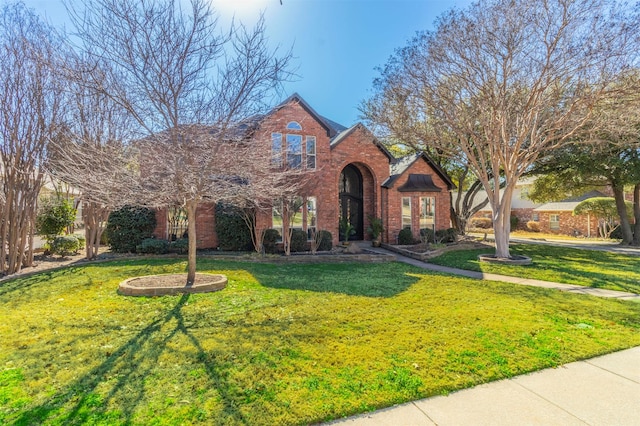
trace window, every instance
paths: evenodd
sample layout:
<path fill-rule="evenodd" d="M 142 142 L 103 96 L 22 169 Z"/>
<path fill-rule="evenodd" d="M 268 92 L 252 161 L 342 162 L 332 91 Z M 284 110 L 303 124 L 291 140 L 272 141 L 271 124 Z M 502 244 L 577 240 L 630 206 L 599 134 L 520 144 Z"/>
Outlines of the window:
<path fill-rule="evenodd" d="M 286 127 L 289 130 L 302 130 L 302 126 L 297 122 L 295 121 L 291 121 L 293 122 L 289 122 Z"/>
<path fill-rule="evenodd" d="M 306 136 L 306 165 L 307 169 L 315 169 L 316 165 L 316 138 L 313 136 Z"/>
<path fill-rule="evenodd" d="M 411 198 L 409 197 L 402 197 L 402 227 L 411 229 L 412 226 L 411 221 Z"/>
<path fill-rule="evenodd" d="M 534 212 L 533 214 L 532 212 L 532 221 L 538 222 L 539 220 L 539 214 Z"/>
<path fill-rule="evenodd" d="M 549 219 L 549 229 L 552 230 L 559 230 L 560 228 L 560 218 L 558 214 L 550 214 Z"/>
<path fill-rule="evenodd" d="M 302 135 L 296 135 L 286 134 L 287 150 L 287 166 L 294 168 L 298 168 L 302 167 Z"/>
<path fill-rule="evenodd" d="M 433 230 L 435 223 L 435 197 L 420 197 L 420 229 L 428 228 Z"/>
<path fill-rule="evenodd" d="M 282 133 L 272 133 L 272 165 L 280 167 L 282 166 Z"/>
<path fill-rule="evenodd" d="M 291 229 L 297 229 L 304 230 L 304 210 L 303 208 L 305 204 L 303 197 L 297 197 L 293 203 L 291 207 L 292 211 L 291 212 Z"/>
<path fill-rule="evenodd" d="M 180 238 L 186 238 L 187 234 L 188 225 L 187 214 L 186 210 L 182 207 L 178 206 L 170 206 L 167 210 L 167 238 L 170 242 Z"/>
<path fill-rule="evenodd" d="M 308 197 L 306 203 L 307 207 L 306 214 L 306 227 L 308 238 L 311 239 L 313 233 L 317 231 L 317 202 L 315 197 Z"/>

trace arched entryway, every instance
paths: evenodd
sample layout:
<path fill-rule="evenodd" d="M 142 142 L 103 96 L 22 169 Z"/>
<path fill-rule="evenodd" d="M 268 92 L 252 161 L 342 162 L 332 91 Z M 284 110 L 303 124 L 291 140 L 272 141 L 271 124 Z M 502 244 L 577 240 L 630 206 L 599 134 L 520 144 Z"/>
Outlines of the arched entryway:
<path fill-rule="evenodd" d="M 345 220 L 349 222 L 355 231 L 349 239 L 354 240 L 362 240 L 364 235 L 364 211 L 363 188 L 363 178 L 361 173 L 356 166 L 350 164 L 345 167 L 340 174 L 339 187 L 340 219 L 341 223 Z"/>

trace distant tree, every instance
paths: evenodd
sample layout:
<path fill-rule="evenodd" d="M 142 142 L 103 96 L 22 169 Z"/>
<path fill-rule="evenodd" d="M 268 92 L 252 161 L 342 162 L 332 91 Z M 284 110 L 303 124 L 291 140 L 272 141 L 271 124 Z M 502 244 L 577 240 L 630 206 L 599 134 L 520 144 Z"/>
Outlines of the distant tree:
<path fill-rule="evenodd" d="M 139 201 L 152 206 L 183 206 L 187 212 L 189 242 L 187 284 L 194 283 L 196 268 L 196 211 L 199 203 L 224 201 L 232 196 L 250 177 L 245 166 L 265 156 L 246 142 L 246 127 L 243 120 L 261 111 L 275 89 L 286 76 L 290 54 L 279 55 L 267 48 L 263 19 L 252 29 L 235 25 L 228 34 L 221 31 L 209 2 L 205 0 L 190 0 L 187 6 L 177 0 L 68 0 L 67 5 L 87 58 L 99 65 L 104 63 L 107 74 L 87 83 L 91 90 L 108 96 L 134 118 L 144 136 L 135 144 L 139 150 L 142 182 Z"/>
<path fill-rule="evenodd" d="M 50 244 L 55 237 L 63 233 L 67 227 L 71 226 L 75 221 L 77 212 L 69 200 L 56 195 L 57 196 L 45 198 L 40 204 L 36 219 L 36 233 L 45 237 Z"/>
<path fill-rule="evenodd" d="M 603 100 L 618 97 L 632 89 L 613 83 L 638 62 L 638 14 L 613 1 L 587 0 L 554 0 L 542 2 L 519 0 L 490 0 L 473 3 L 467 10 L 451 10 L 438 19 L 435 31 L 418 34 L 405 48 L 398 50 L 383 70 L 377 90 L 390 102 L 380 105 L 398 109 L 397 137 L 415 134 L 414 139 L 439 151 L 452 160 L 461 159 L 481 182 L 491 205 L 497 257 L 509 258 L 510 213 L 513 194 L 518 180 L 545 151 L 576 142 L 573 137 L 591 115 L 595 105 Z"/>
<path fill-rule="evenodd" d="M 574 208 L 573 215 L 578 215 L 589 214 L 599 220 L 599 234 L 605 238 L 610 238 L 611 233 L 619 226 L 616 222 L 618 215 L 616 203 L 616 199 L 609 197 L 595 197 L 583 201 Z"/>
<path fill-rule="evenodd" d="M 21 3 L 7 3 L 1 8 L 0 25 L 0 267 L 0 273 L 14 274 L 22 268 L 33 264 L 33 235 L 35 231 L 37 200 L 45 178 L 45 166 L 48 160 L 48 143 L 58 130 L 63 107 L 62 84 L 56 76 L 52 66 L 60 43 L 50 28 Z"/>

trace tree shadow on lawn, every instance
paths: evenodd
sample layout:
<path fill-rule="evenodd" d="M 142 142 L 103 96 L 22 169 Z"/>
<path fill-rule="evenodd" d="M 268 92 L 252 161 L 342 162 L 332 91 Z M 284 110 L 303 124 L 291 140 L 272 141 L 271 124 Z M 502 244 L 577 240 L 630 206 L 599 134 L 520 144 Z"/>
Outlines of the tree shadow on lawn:
<path fill-rule="evenodd" d="M 244 270 L 250 273 L 262 286 L 277 289 L 297 290 L 343 294 L 351 296 L 380 297 L 393 297 L 405 291 L 421 279 L 409 274 L 413 272 L 426 272 L 397 262 L 389 262 L 376 264 L 366 263 L 289 264 L 243 263 L 241 268 L 238 262 L 230 263 L 222 261 L 199 262 L 199 270 L 205 271 L 209 268 L 213 270 Z"/>
<path fill-rule="evenodd" d="M 64 389 L 39 405 L 28 410 L 15 420 L 15 424 L 37 424 L 49 421 L 65 424 L 79 424 L 98 419 L 98 423 L 107 420 L 131 422 L 136 409 L 143 399 L 145 392 L 145 378 L 152 374 L 162 353 L 167 350 L 171 340 L 180 334 L 186 336 L 197 352 L 196 359 L 203 364 L 212 386 L 219 392 L 224 414 L 238 422 L 245 423 L 244 416 L 238 409 L 229 392 L 229 386 L 214 359 L 207 354 L 200 342 L 188 329 L 183 318 L 182 309 L 190 298 L 190 294 L 184 294 L 171 310 L 142 329 L 131 339 L 108 355 L 106 360 L 83 375 Z M 107 395 L 102 396 L 97 393 L 99 386 L 115 379 Z M 113 413 L 107 411 L 108 402 L 118 397 L 117 406 L 119 410 Z M 169 332 L 163 332 L 162 328 L 175 320 L 175 324 Z"/>

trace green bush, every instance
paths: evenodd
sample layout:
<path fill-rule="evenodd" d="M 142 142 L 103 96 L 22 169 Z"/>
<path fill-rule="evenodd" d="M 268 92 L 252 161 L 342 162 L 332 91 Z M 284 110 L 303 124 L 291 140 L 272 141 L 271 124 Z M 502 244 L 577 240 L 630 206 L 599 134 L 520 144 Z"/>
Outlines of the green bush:
<path fill-rule="evenodd" d="M 410 228 L 404 228 L 399 232 L 398 237 L 398 244 L 401 245 L 409 245 L 414 244 L 414 239 L 413 234 Z"/>
<path fill-rule="evenodd" d="M 493 225 L 492 219 L 490 218 L 474 218 L 471 220 L 471 224 L 472 228 L 489 229 L 491 229 Z"/>
<path fill-rule="evenodd" d="M 188 238 L 180 238 L 170 243 L 170 247 L 169 249 L 171 252 L 180 254 L 184 254 L 188 253 L 188 248 L 189 242 Z"/>
<path fill-rule="evenodd" d="M 519 222 L 519 218 L 516 216 L 510 216 L 510 222 L 511 230 L 516 230 L 518 226 Z"/>
<path fill-rule="evenodd" d="M 332 236 L 331 232 L 324 230 L 320 230 L 317 237 L 320 241 L 317 251 L 330 251 L 332 248 Z"/>
<path fill-rule="evenodd" d="M 293 229 L 291 236 L 291 252 L 303 252 L 307 250 L 307 233 L 300 229 Z"/>
<path fill-rule="evenodd" d="M 50 245 L 51 252 L 58 255 L 62 257 L 77 253 L 79 249 L 79 243 L 78 238 L 72 235 L 65 236 L 59 236 L 53 239 Z"/>
<path fill-rule="evenodd" d="M 136 248 L 137 253 L 149 254 L 166 254 L 169 250 L 169 241 L 162 239 L 146 238 Z"/>
<path fill-rule="evenodd" d="M 141 244 L 143 240 L 151 237 L 156 226 L 155 211 L 148 208 L 136 206 L 126 206 L 110 213 L 105 231 L 111 250 L 121 253 L 132 252 L 136 252 L 136 247 Z"/>
<path fill-rule="evenodd" d="M 263 245 L 265 253 L 274 254 L 278 253 L 278 243 L 281 239 L 280 233 L 275 229 L 267 229 L 264 234 L 263 241 Z"/>
<path fill-rule="evenodd" d="M 68 227 L 74 224 L 76 216 L 76 210 L 68 200 L 58 197 L 53 197 L 43 200 L 36 217 L 36 234 L 45 236 L 47 240 L 52 241 L 56 236 L 60 234 Z"/>
<path fill-rule="evenodd" d="M 420 237 L 422 242 L 431 243 L 435 243 L 435 235 L 433 229 L 429 228 L 422 228 L 424 229 L 420 229 Z"/>
<path fill-rule="evenodd" d="M 449 228 L 441 230 L 437 230 L 435 234 L 435 240 L 439 243 L 451 243 L 456 241 L 457 239 L 457 230 L 454 228 Z"/>
<path fill-rule="evenodd" d="M 251 237 L 251 231 L 243 219 L 241 214 L 241 210 L 237 207 L 222 203 L 217 203 L 215 215 L 216 219 L 215 229 L 218 238 L 219 248 L 226 251 L 249 251 L 253 249 L 253 245 Z"/>

